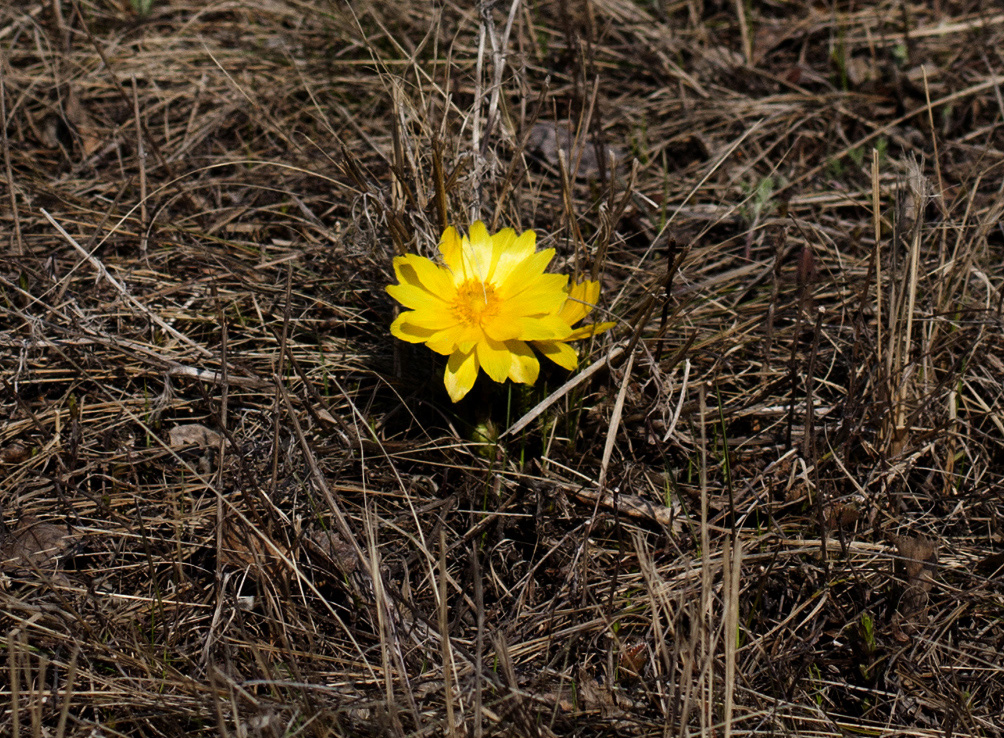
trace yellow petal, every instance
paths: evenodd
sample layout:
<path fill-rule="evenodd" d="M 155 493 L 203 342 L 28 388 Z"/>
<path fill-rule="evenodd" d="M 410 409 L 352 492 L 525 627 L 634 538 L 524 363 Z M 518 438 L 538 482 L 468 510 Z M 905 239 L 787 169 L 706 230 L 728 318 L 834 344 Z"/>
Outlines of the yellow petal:
<path fill-rule="evenodd" d="M 484 276 L 484 281 L 488 283 L 494 284 L 496 280 L 495 273 L 498 261 L 507 250 L 516 237 L 513 229 L 508 228 L 488 237 L 490 244 L 490 256 L 487 270 Z"/>
<path fill-rule="evenodd" d="M 578 356 L 576 350 L 564 342 L 558 341 L 546 341 L 542 342 L 535 342 L 534 345 L 549 359 L 560 366 L 568 370 L 574 370 L 578 364 Z"/>
<path fill-rule="evenodd" d="M 517 239 L 514 229 L 510 228 L 505 228 L 490 236 L 492 243 L 493 250 L 499 253 L 498 255 L 509 252 L 513 247 Z"/>
<path fill-rule="evenodd" d="M 486 227 L 482 221 L 478 220 L 472 224 L 469 233 L 469 239 L 472 247 L 481 249 L 486 248 L 490 249 L 492 245 L 492 238 L 489 234 Z"/>
<path fill-rule="evenodd" d="M 494 320 L 484 325 L 485 333 L 494 340 L 505 341 L 517 339 L 524 341 L 535 340 L 564 340 L 571 332 L 568 324 L 556 314 L 538 316 L 513 318 L 508 320 Z"/>
<path fill-rule="evenodd" d="M 471 227 L 469 236 L 466 240 L 464 252 L 465 262 L 468 266 L 467 276 L 476 278 L 484 282 L 488 281 L 489 274 L 495 262 L 493 241 L 482 221 L 476 221 Z"/>
<path fill-rule="evenodd" d="M 465 353 L 469 352 L 474 345 L 485 338 L 483 331 L 474 326 L 469 326 L 462 323 L 457 324 L 429 336 L 426 342 L 430 349 L 441 354 L 451 354 L 458 349 Z"/>
<path fill-rule="evenodd" d="M 408 312 L 406 322 L 416 327 L 434 332 L 440 332 L 451 328 L 459 324 L 458 319 L 450 311 L 438 310 L 432 310 L 423 308 L 423 309 Z"/>
<path fill-rule="evenodd" d="M 531 385 L 535 383 L 539 374 L 539 363 L 529 346 L 521 341 L 511 341 L 507 343 L 511 358 L 508 376 L 512 381 Z"/>
<path fill-rule="evenodd" d="M 523 340 L 539 340 L 544 339 L 565 340 L 571 331 L 566 322 L 556 315 L 547 315 L 542 317 L 526 318 L 521 321 L 521 326 L 523 330 Z"/>
<path fill-rule="evenodd" d="M 388 285 L 385 289 L 388 294 L 408 309 L 448 310 L 448 302 L 420 287 L 410 284 Z"/>
<path fill-rule="evenodd" d="M 476 344 L 476 353 L 479 364 L 492 379 L 497 382 L 504 382 L 509 373 L 511 365 L 511 356 L 506 344 L 487 339 Z"/>
<path fill-rule="evenodd" d="M 548 249 L 531 255 L 521 261 L 512 268 L 504 281 L 497 281 L 497 292 L 502 300 L 513 299 L 529 288 L 535 286 L 543 276 L 559 276 L 563 277 L 563 283 L 567 281 L 567 275 L 543 275 L 545 269 L 553 258 L 555 253 L 553 249 Z"/>
<path fill-rule="evenodd" d="M 484 321 L 482 328 L 486 336 L 491 339 L 498 342 L 504 342 L 516 339 L 521 337 L 521 327 L 518 320 L 508 320 L 496 318 L 488 321 Z"/>
<path fill-rule="evenodd" d="M 616 322 L 606 322 L 597 324 L 589 324 L 573 330 L 570 335 L 563 339 L 566 341 L 579 340 L 597 335 L 616 326 Z"/>
<path fill-rule="evenodd" d="M 456 230 L 451 226 L 444 231 L 438 247 L 447 268 L 452 274 L 455 284 L 461 284 L 467 279 L 463 266 L 463 241 Z"/>
<path fill-rule="evenodd" d="M 520 291 L 507 295 L 501 287 L 497 292 L 503 308 L 499 311 L 515 316 L 528 316 L 558 312 L 565 303 L 567 298 L 565 288 L 568 279 L 567 275 L 559 274 L 542 274 L 530 283 L 525 285 Z"/>
<path fill-rule="evenodd" d="M 599 298 L 600 286 L 597 281 L 585 281 L 573 285 L 569 292 L 568 298 L 559 313 L 569 324 L 573 325 L 584 318 L 591 312 Z"/>
<path fill-rule="evenodd" d="M 471 351 L 466 353 L 457 351 L 450 355 L 444 375 L 444 384 L 452 401 L 457 402 L 465 396 L 473 386 L 476 380 L 478 372 L 478 362 L 475 352 Z"/>
<path fill-rule="evenodd" d="M 441 296 L 453 290 L 454 284 L 452 275 L 448 269 L 439 266 L 429 259 L 413 254 L 394 258 L 394 269 L 399 281 L 403 284 L 411 284 L 422 288 L 435 295 Z"/>
<path fill-rule="evenodd" d="M 392 323 L 390 329 L 392 335 L 401 340 L 412 343 L 422 343 L 427 342 L 434 332 L 414 325 L 410 321 L 410 317 L 414 314 L 411 312 L 403 312 Z"/>
<path fill-rule="evenodd" d="M 523 232 L 517 239 L 512 229 L 506 229 L 495 236 L 495 243 L 498 257 L 492 275 L 493 282 L 500 285 L 509 279 L 514 268 L 528 258 L 534 253 L 536 235 L 532 230 Z M 504 233 L 506 238 L 499 239 Z"/>
<path fill-rule="evenodd" d="M 586 280 L 575 283 L 570 289 L 570 297 L 589 304 L 593 304 L 598 300 L 600 293 L 600 285 L 598 281 Z"/>

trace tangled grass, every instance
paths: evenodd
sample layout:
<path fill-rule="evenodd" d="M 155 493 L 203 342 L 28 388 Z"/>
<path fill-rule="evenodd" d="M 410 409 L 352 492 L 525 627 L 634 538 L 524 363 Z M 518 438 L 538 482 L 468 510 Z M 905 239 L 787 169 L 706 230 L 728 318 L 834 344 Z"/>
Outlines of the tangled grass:
<path fill-rule="evenodd" d="M 0 265 L 0 643 L 0 734 L 16 736 L 744 736 L 1001 736 L 1004 732 L 1002 325 L 1004 14 L 977 1 L 924 4 L 578 0 L 464 4 L 419 2 L 26 0 L 0 9 L 1 231 L 6 258 Z M 603 281 L 599 318 L 619 325 L 591 342 L 574 376 L 552 366 L 530 390 L 480 382 L 460 405 L 448 402 L 439 356 L 389 337 L 391 257 L 408 251 L 431 256 L 442 228 L 483 219 L 490 227 L 535 228 L 565 270 Z"/>

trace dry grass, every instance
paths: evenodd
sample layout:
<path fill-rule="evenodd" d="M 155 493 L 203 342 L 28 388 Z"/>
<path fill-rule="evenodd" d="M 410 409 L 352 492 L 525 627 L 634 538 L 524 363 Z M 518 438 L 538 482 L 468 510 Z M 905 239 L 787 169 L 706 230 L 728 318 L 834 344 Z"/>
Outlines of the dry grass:
<path fill-rule="evenodd" d="M 1002 323 L 1004 14 L 981 2 L 871 3 L 552 1 L 484 5 L 273 0 L 258 3 L 155 0 L 145 17 L 123 0 L 25 0 L 0 10 L 0 99 L 3 105 L 0 296 L 0 496 L 2 736 L 646 735 L 997 736 L 1004 734 Z M 577 382 L 554 369 L 533 389 L 481 385 L 458 407 L 446 399 L 438 356 L 391 339 L 390 257 L 405 249 L 430 254 L 445 221 L 464 227 L 474 219 L 537 230 L 565 269 L 602 275 L 605 308 L 622 326 L 590 346 Z"/>

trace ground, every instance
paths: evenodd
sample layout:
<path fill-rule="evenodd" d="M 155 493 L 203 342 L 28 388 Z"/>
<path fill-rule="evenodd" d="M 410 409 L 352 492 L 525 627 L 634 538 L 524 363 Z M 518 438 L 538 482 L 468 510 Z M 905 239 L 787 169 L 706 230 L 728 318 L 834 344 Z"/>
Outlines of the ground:
<path fill-rule="evenodd" d="M 535 0 L 483 3 L 311 0 L 22 0 L 0 8 L 0 250 L 0 644 L 0 734 L 43 736 L 1001 736 L 1004 732 L 1003 382 L 1004 12 L 978 1 L 921 3 Z M 553 270 L 600 280 L 599 316 L 617 327 L 580 344 L 577 371 L 546 366 L 533 386 L 494 383 L 484 375 L 459 404 L 443 388 L 444 357 L 390 336 L 398 305 L 386 292 L 396 254 L 432 255 L 447 224 L 465 231 L 479 218 L 491 229 L 535 230 L 539 247 L 556 249 Z"/>

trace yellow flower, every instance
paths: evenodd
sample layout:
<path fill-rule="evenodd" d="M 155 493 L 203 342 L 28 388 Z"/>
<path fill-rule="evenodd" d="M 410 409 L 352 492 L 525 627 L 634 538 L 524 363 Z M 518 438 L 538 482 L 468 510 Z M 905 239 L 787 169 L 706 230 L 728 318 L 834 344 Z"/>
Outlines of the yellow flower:
<path fill-rule="evenodd" d="M 584 339 L 603 332 L 615 326 L 615 321 L 596 324 L 589 324 L 573 330 L 565 338 L 550 340 L 534 341 L 534 346 L 549 359 L 566 369 L 573 370 L 578 366 L 578 356 L 576 350 L 567 344 L 568 341 Z M 570 327 L 583 319 L 593 310 L 600 294 L 600 286 L 598 281 L 584 281 L 574 284 L 568 291 L 568 296 L 558 314 Z"/>
<path fill-rule="evenodd" d="M 532 385 L 539 374 L 539 363 L 526 341 L 542 342 L 546 346 L 569 339 L 573 332 L 565 315 L 577 308 L 568 306 L 567 276 L 543 272 L 554 256 L 554 249 L 535 252 L 536 234 L 529 230 L 517 236 L 511 228 L 490 236 L 480 220 L 472 225 L 469 237 L 461 237 L 452 226 L 446 229 L 438 246 L 444 265 L 440 266 L 427 258 L 411 254 L 394 258 L 393 266 L 399 283 L 386 287 L 388 293 L 406 308 L 391 325 L 391 333 L 401 340 L 428 345 L 435 352 L 449 356 L 445 373 L 445 386 L 454 403 L 469 393 L 481 368 L 496 382 L 511 380 Z"/>

